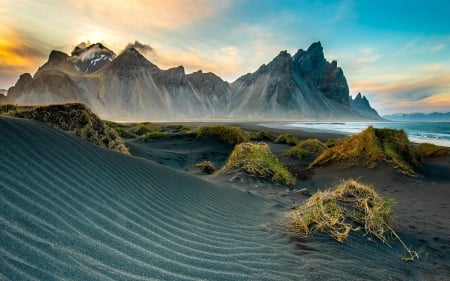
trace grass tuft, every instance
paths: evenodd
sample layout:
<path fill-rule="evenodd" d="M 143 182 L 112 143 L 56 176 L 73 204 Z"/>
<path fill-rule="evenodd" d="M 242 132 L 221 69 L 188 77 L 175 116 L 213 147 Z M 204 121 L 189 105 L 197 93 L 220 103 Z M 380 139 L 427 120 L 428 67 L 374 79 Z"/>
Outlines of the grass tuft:
<path fill-rule="evenodd" d="M 269 141 L 273 142 L 276 140 L 277 136 L 268 131 L 264 130 L 262 130 L 255 133 L 251 133 L 250 136 L 250 140 L 255 141 Z"/>
<path fill-rule="evenodd" d="M 400 239 L 393 229 L 394 225 L 392 210 L 393 200 L 380 197 L 373 188 L 350 179 L 351 180 L 342 181 L 336 188 L 323 191 L 318 191 L 301 206 L 291 213 L 292 222 L 292 230 L 298 235 L 305 237 L 311 234 L 320 233 L 329 235 L 341 243 L 345 242 L 351 232 L 355 232 L 364 229 L 366 235 L 373 236 L 384 243 L 388 244 L 392 237 L 397 237 L 410 255 L 403 260 L 413 260 L 419 258 L 418 254 L 406 247 L 402 240 Z"/>
<path fill-rule="evenodd" d="M 204 138 L 208 136 L 212 136 L 217 137 L 222 140 L 232 145 L 240 144 L 249 140 L 249 137 L 245 133 L 240 127 L 230 126 L 219 125 L 217 126 L 202 126 L 195 129 L 195 132 L 198 138 Z"/>
<path fill-rule="evenodd" d="M 281 134 L 283 135 L 279 135 L 275 140 L 276 143 L 280 143 L 285 144 L 292 146 L 294 146 L 298 144 L 299 142 L 298 137 L 294 135 L 290 134 Z"/>
<path fill-rule="evenodd" d="M 409 141 L 406 134 L 403 130 L 387 129 L 376 129 L 371 126 L 359 134 L 344 138 L 338 141 L 331 147 L 327 149 L 312 162 L 309 167 L 325 165 L 334 162 L 340 162 L 346 167 L 351 167 L 357 165 L 364 165 L 370 168 L 376 167 L 378 163 L 383 161 L 388 163 L 392 166 L 399 169 L 404 174 L 410 176 L 416 176 L 415 169 L 419 164 L 417 155 L 412 145 Z"/>
<path fill-rule="evenodd" d="M 448 155 L 450 154 L 450 149 L 432 144 L 430 143 L 421 143 L 416 146 L 416 151 L 419 156 L 419 157 L 423 158 L 424 157 L 430 158 L 431 157 L 437 157 L 441 156 Z"/>
<path fill-rule="evenodd" d="M 202 161 L 204 162 L 198 163 L 194 166 L 199 169 L 205 173 L 208 174 L 212 174 L 216 172 L 216 168 L 215 167 L 211 161 Z"/>
<path fill-rule="evenodd" d="M 286 155 L 300 159 L 310 158 L 314 158 L 321 154 L 326 148 L 327 148 L 325 144 L 320 141 L 316 139 L 309 139 L 302 141 L 287 151 Z"/>
<path fill-rule="evenodd" d="M 160 127 L 156 124 L 148 122 L 143 122 L 145 123 L 140 123 L 131 128 L 130 132 L 138 136 L 143 136 L 146 134 L 160 131 Z"/>
<path fill-rule="evenodd" d="M 53 126 L 72 133 L 88 141 L 97 145 L 118 151 L 125 154 L 130 154 L 122 139 L 115 129 L 109 126 L 96 115 L 86 106 L 80 103 L 68 103 L 66 104 L 58 104 L 43 106 L 28 106 L 2 105 L 0 108 L 0 115 L 4 115 L 21 118 L 32 119 L 49 124 Z"/>
<path fill-rule="evenodd" d="M 223 172 L 232 169 L 241 169 L 251 175 L 271 180 L 272 182 L 282 184 L 288 186 L 295 186 L 295 178 L 271 152 L 269 146 L 265 143 L 241 143 L 243 144 L 236 145 L 224 167 L 218 172 Z"/>

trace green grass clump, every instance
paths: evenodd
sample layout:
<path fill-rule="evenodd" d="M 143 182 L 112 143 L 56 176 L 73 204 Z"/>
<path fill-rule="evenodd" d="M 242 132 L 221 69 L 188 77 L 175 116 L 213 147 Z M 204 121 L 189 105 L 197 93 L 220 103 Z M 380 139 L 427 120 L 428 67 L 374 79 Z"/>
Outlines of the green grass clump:
<path fill-rule="evenodd" d="M 288 186 L 295 186 L 295 178 L 271 152 L 269 146 L 265 143 L 241 143 L 243 144 L 236 145 L 227 162 L 220 172 L 232 169 L 241 169 L 251 175 L 271 180 L 272 182 L 282 184 Z"/>
<path fill-rule="evenodd" d="M 198 138 L 204 138 L 208 136 L 212 136 L 217 137 L 222 140 L 232 145 L 239 144 L 248 141 L 249 137 L 245 133 L 240 127 L 230 126 L 219 125 L 217 126 L 202 126 L 195 129 L 195 132 Z"/>
<path fill-rule="evenodd" d="M 325 144 L 320 141 L 316 139 L 308 139 L 303 141 L 302 141 L 295 146 L 288 150 L 287 155 L 289 156 L 299 158 L 297 159 L 313 158 L 317 157 L 319 155 L 327 148 Z"/>
<path fill-rule="evenodd" d="M 416 146 L 416 151 L 418 155 L 422 158 L 423 157 L 429 157 L 427 158 L 433 157 L 437 157 L 441 156 L 448 155 L 450 154 L 450 149 L 432 144 L 430 143 L 421 143 Z"/>
<path fill-rule="evenodd" d="M 138 136 L 142 136 L 149 133 L 160 131 L 160 127 L 156 124 L 148 122 L 143 122 L 145 123 L 140 123 L 131 128 L 130 132 Z"/>
<path fill-rule="evenodd" d="M 274 142 L 276 140 L 277 136 L 265 130 L 263 130 L 255 133 L 251 133 L 250 136 L 250 140 L 255 141 L 270 141 Z"/>
<path fill-rule="evenodd" d="M 395 237 L 399 239 L 409 254 L 411 255 L 403 260 L 413 260 L 418 258 L 418 254 L 405 246 L 393 229 L 394 225 L 392 210 L 393 200 L 387 199 L 378 195 L 373 188 L 350 179 L 342 182 L 334 189 L 330 189 L 322 192 L 318 191 L 301 206 L 291 213 L 292 229 L 296 234 L 305 237 L 314 233 L 320 233 L 330 235 L 338 241 L 342 243 L 347 239 L 351 232 L 356 232 L 363 228 L 365 232 L 365 236 L 369 235 L 377 238 L 384 243 L 388 243 L 391 237 Z"/>
<path fill-rule="evenodd" d="M 165 128 L 172 131 L 173 133 L 184 134 L 190 133 L 192 130 L 193 129 L 185 125 L 181 124 L 168 124 L 170 125 L 166 125 Z"/>
<path fill-rule="evenodd" d="M 346 167 L 351 167 L 357 165 L 364 165 L 370 168 L 376 167 L 377 163 L 384 161 L 397 168 L 405 174 L 411 176 L 416 176 L 415 169 L 418 165 L 418 158 L 412 145 L 409 141 L 406 134 L 403 130 L 387 129 L 376 129 L 371 126 L 360 133 L 337 141 L 335 145 L 327 149 L 311 163 L 310 168 L 334 162 L 340 162 Z"/>
<path fill-rule="evenodd" d="M 113 129 L 123 138 L 135 138 L 136 136 L 135 134 L 131 133 L 128 127 L 129 127 L 129 125 L 117 123 L 110 121 L 104 121 L 106 125 Z"/>
<path fill-rule="evenodd" d="M 150 132 L 146 133 L 140 137 L 142 141 L 149 141 L 153 139 L 158 139 L 167 136 L 168 133 L 164 131 L 152 131 L 154 132 Z"/>
<path fill-rule="evenodd" d="M 281 134 L 283 135 L 279 135 L 275 140 L 276 143 L 281 143 L 286 144 L 292 146 L 294 146 L 298 144 L 299 142 L 298 137 L 294 135 L 290 134 Z"/>

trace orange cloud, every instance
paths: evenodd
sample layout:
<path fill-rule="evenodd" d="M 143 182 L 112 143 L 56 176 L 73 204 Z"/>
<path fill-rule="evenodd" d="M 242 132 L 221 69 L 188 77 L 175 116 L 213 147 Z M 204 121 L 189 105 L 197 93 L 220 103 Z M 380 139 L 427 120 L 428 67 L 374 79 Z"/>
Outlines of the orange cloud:
<path fill-rule="evenodd" d="M 443 71 L 442 67 L 429 66 L 427 73 L 420 73 L 410 77 L 397 80 L 387 80 L 392 78 L 388 76 L 382 77 L 383 76 L 354 81 L 351 82 L 351 92 L 355 93 L 360 92 L 365 94 L 369 93 L 373 106 L 383 114 L 399 112 L 421 112 L 446 111 L 450 111 L 450 72 Z M 432 73 L 430 70 L 439 70 Z"/>
<path fill-rule="evenodd" d="M 154 0 L 133 0 L 127 1 L 93 0 L 67 0 L 68 4 L 76 11 L 80 14 L 86 15 L 90 22 L 94 21 L 100 24 L 113 26 L 119 28 L 122 26 L 125 30 L 131 28 L 134 30 L 148 31 L 150 29 L 174 30 L 194 22 L 200 19 L 211 17 L 226 6 L 228 1 L 222 0 L 208 1 L 210 0 L 166 0 L 162 1 Z"/>
<path fill-rule="evenodd" d="M 19 75 L 25 72 L 33 73 L 36 69 L 36 66 L 44 62 L 48 54 L 48 50 L 42 50 L 40 43 L 24 36 L 16 30 L 2 26 L 0 30 L 0 88 L 11 86 L 17 79 Z"/>

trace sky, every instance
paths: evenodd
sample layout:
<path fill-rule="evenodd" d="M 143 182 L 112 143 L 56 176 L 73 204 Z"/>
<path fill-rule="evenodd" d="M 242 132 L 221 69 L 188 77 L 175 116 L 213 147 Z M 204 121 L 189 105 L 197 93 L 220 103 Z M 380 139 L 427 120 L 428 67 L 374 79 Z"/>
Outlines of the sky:
<path fill-rule="evenodd" d="M 354 96 L 359 92 L 368 98 L 374 108 L 382 115 L 400 112 L 450 112 L 450 1 L 442 0 L 399 1 L 315 0 L 132 0 L 125 1 L 101 0 L 0 0 L 0 89 L 7 89 L 15 84 L 20 74 L 27 72 L 32 74 L 47 61 L 50 51 L 54 49 L 70 53 L 80 42 L 91 43 L 100 42 L 119 54 L 129 43 L 137 42 L 147 47 L 141 51 L 149 60 L 163 69 L 184 65 L 187 74 L 198 70 L 215 73 L 227 81 L 232 82 L 242 75 L 255 71 L 260 65 L 269 63 L 283 49 L 294 55 L 298 49 L 307 49 L 313 42 L 320 41 L 324 49 L 325 57 L 330 61 L 335 59 L 343 70 L 350 88 L 350 94 Z"/>

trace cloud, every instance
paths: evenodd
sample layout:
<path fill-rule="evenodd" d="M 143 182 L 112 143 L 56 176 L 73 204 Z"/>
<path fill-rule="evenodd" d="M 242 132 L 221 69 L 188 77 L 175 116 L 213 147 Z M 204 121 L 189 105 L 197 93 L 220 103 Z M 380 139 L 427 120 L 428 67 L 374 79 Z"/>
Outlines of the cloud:
<path fill-rule="evenodd" d="M 48 46 L 47 46 L 31 36 L 22 31 L 10 28 L 6 26 L 0 26 L 0 88 L 5 88 L 14 84 L 20 74 L 27 72 L 31 73 L 36 70 L 36 66 L 43 63 L 47 59 L 49 51 Z"/>
<path fill-rule="evenodd" d="M 357 54 L 355 59 L 356 63 L 363 64 L 374 63 L 381 57 L 379 54 L 375 53 L 373 49 L 371 48 L 364 48 L 358 53 Z"/>
<path fill-rule="evenodd" d="M 126 30 L 130 29 L 135 30 L 147 31 L 150 29 L 175 30 L 199 20 L 212 17 L 218 13 L 222 8 L 226 7 L 228 1 L 222 0 L 208 1 L 210 0 L 193 0 L 189 1 L 181 0 L 167 0 L 163 1 L 151 0 L 111 1 L 109 0 L 66 0 L 74 11 L 81 15 L 85 15 L 85 19 L 91 22 L 95 22 L 104 26 L 119 28 Z"/>
<path fill-rule="evenodd" d="M 432 50 L 434 52 L 439 52 L 445 48 L 446 46 L 446 44 L 438 44 L 434 46 L 433 45 Z"/>
<path fill-rule="evenodd" d="M 125 50 L 127 50 L 131 48 L 135 48 L 137 50 L 141 53 L 145 55 L 150 55 L 154 50 L 150 45 L 144 44 L 136 40 L 134 43 L 128 43 L 126 47 L 125 46 Z"/>
<path fill-rule="evenodd" d="M 418 111 L 422 112 L 431 111 L 435 111 L 441 108 L 450 108 L 450 72 L 445 73 L 437 72 L 439 73 L 426 74 L 422 73 L 402 80 L 382 83 L 384 77 L 377 77 L 369 79 L 364 79 L 352 81 L 351 86 L 351 92 L 360 92 L 365 94 L 369 93 L 373 106 L 383 114 L 399 112 L 411 112 Z"/>

